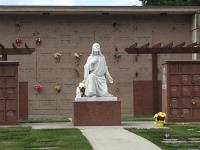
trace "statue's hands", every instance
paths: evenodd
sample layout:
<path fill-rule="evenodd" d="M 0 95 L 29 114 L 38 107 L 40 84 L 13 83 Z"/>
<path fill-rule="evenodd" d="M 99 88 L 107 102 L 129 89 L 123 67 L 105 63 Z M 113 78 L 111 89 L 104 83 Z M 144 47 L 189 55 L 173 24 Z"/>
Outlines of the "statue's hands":
<path fill-rule="evenodd" d="M 113 84 L 113 80 L 109 82 L 111 83 L 112 84 Z"/>

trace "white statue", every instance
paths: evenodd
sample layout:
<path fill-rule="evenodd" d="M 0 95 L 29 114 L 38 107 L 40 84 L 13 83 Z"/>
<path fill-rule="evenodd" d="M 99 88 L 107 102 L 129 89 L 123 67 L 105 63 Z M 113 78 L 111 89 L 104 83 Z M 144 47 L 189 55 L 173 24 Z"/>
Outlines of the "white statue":
<path fill-rule="evenodd" d="M 78 85 L 76 93 L 77 93 L 76 97 L 111 97 L 112 95 L 108 92 L 107 81 L 110 83 L 113 83 L 113 80 L 109 73 L 105 58 L 101 52 L 100 47 L 101 46 L 97 43 L 94 43 L 92 47 L 92 51 L 89 57 L 88 58 L 86 63 L 84 67 L 84 80 Z"/>

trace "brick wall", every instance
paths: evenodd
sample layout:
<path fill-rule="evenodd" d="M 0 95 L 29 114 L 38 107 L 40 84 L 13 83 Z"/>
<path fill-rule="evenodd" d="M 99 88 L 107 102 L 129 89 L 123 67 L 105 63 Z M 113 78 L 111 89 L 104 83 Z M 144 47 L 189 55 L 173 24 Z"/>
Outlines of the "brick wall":
<path fill-rule="evenodd" d="M 156 112 L 154 104 L 155 104 L 154 100 L 152 96 L 153 96 L 153 92 L 152 88 L 153 84 L 152 80 L 142 80 L 138 81 L 133 81 L 133 95 L 134 101 L 133 105 L 134 111 L 134 115 L 152 115 Z M 162 111 L 162 91 L 161 87 L 162 83 L 161 81 L 158 81 L 158 102 L 159 102 L 158 106 L 158 110 L 161 111 Z"/>
<path fill-rule="evenodd" d="M 114 85 L 109 85 L 110 92 L 119 98 L 122 102 L 122 115 L 133 115 L 133 80 L 151 80 L 151 55 L 129 55 L 124 52 L 124 49 L 132 44 L 136 41 L 140 44 L 147 42 L 154 44 L 160 41 L 164 43 L 173 41 L 177 43 L 184 41 L 191 42 L 191 16 L 103 16 L 27 16 L 2 16 L 0 24 L 0 40 L 6 47 L 10 47 L 12 42 L 18 37 L 22 38 L 23 42 L 26 41 L 30 47 L 36 47 L 36 52 L 29 56 L 9 56 L 9 60 L 20 60 L 19 75 L 20 81 L 28 81 L 29 101 L 28 99 L 29 116 L 72 116 L 72 104 L 75 94 L 75 89 L 78 84 L 83 78 L 83 67 L 90 52 L 93 43 L 98 41 L 101 45 L 103 54 L 105 55 L 110 72 L 114 79 Z M 159 68 L 161 68 L 161 63 L 167 59 L 190 59 L 192 55 L 163 55 L 159 57 Z M 41 82 L 44 86 L 43 92 L 38 93 L 34 90 L 33 85 L 37 82 Z M 82 57 L 79 67 L 75 62 L 73 56 L 75 52 L 82 53 Z M 57 52 L 62 53 L 61 63 L 55 63 L 53 55 Z M 118 62 L 114 59 L 114 51 L 117 47 L 122 57 Z M 53 87 L 57 83 L 61 85 L 62 89 L 61 93 L 57 94 Z M 36 46 L 35 41 L 37 34 L 42 40 L 41 46 Z M 17 31 L 16 24 L 22 25 L 20 31 Z M 114 22 L 118 23 L 116 27 L 112 27 Z M 75 70 L 79 70 L 80 76 L 79 76 Z M 161 71 L 159 71 L 159 78 L 161 78 Z"/>

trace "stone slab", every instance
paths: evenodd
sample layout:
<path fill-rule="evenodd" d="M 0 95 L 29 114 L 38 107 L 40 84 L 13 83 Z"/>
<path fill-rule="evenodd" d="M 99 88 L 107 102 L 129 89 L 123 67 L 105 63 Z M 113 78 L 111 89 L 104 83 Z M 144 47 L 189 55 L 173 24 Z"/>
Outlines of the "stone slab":
<path fill-rule="evenodd" d="M 117 101 L 118 100 L 117 97 L 83 97 L 79 98 L 75 98 L 75 101 L 87 102 L 88 101 Z"/>
<path fill-rule="evenodd" d="M 154 121 L 123 121 L 122 124 L 123 127 L 126 128 L 130 128 L 145 129 L 163 129 L 168 128 L 166 126 L 162 127 L 164 126 L 156 126 L 154 123 Z"/>
<path fill-rule="evenodd" d="M 73 114 L 73 122 L 74 126 L 117 126 L 121 125 L 121 101 L 100 101 L 96 100 L 98 101 L 77 101 L 73 102 L 74 113 Z"/>
<path fill-rule="evenodd" d="M 173 141 L 168 141 L 164 140 L 163 142 L 162 140 L 162 143 L 171 144 L 176 144 L 179 143 L 177 144 L 184 143 L 200 143 L 200 141 L 175 141 L 171 140 Z"/>
<path fill-rule="evenodd" d="M 22 124 L 19 126 L 16 127 L 31 127 L 33 129 L 60 129 L 69 128 L 73 128 L 73 126 L 71 122 L 57 122 L 53 123 L 26 123 Z"/>

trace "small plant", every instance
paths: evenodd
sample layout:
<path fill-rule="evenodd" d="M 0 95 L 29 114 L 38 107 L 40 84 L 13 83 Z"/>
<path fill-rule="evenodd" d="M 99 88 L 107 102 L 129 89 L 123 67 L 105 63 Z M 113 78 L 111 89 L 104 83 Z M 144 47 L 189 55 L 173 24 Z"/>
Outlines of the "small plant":
<path fill-rule="evenodd" d="M 35 43 L 36 41 L 36 45 L 39 45 L 37 46 L 41 45 L 42 41 L 40 37 L 38 37 L 37 39 L 36 37 Z"/>
<path fill-rule="evenodd" d="M 55 62 L 58 63 L 60 62 L 62 54 L 57 52 L 57 53 L 54 54 Z"/>
<path fill-rule="evenodd" d="M 17 38 L 15 42 L 18 47 L 20 47 L 22 43 L 22 39 L 18 38 Z"/>
<path fill-rule="evenodd" d="M 75 63 L 77 66 L 79 65 L 82 57 L 82 54 L 78 53 L 74 53 L 74 57 Z"/>
<path fill-rule="evenodd" d="M 55 89 L 57 94 L 61 92 L 61 85 L 57 84 L 54 86 L 54 90 Z"/>
<path fill-rule="evenodd" d="M 36 83 L 34 86 L 34 88 L 37 92 L 41 92 L 42 88 L 43 90 L 43 85 L 39 83 Z"/>
<path fill-rule="evenodd" d="M 121 55 L 118 50 L 118 48 L 115 48 L 114 57 L 115 61 L 117 62 L 121 59 Z"/>
<path fill-rule="evenodd" d="M 155 114 L 153 118 L 155 119 L 154 124 L 158 126 L 163 126 L 167 123 L 165 122 L 166 116 L 167 115 L 163 112 L 159 112 Z"/>

